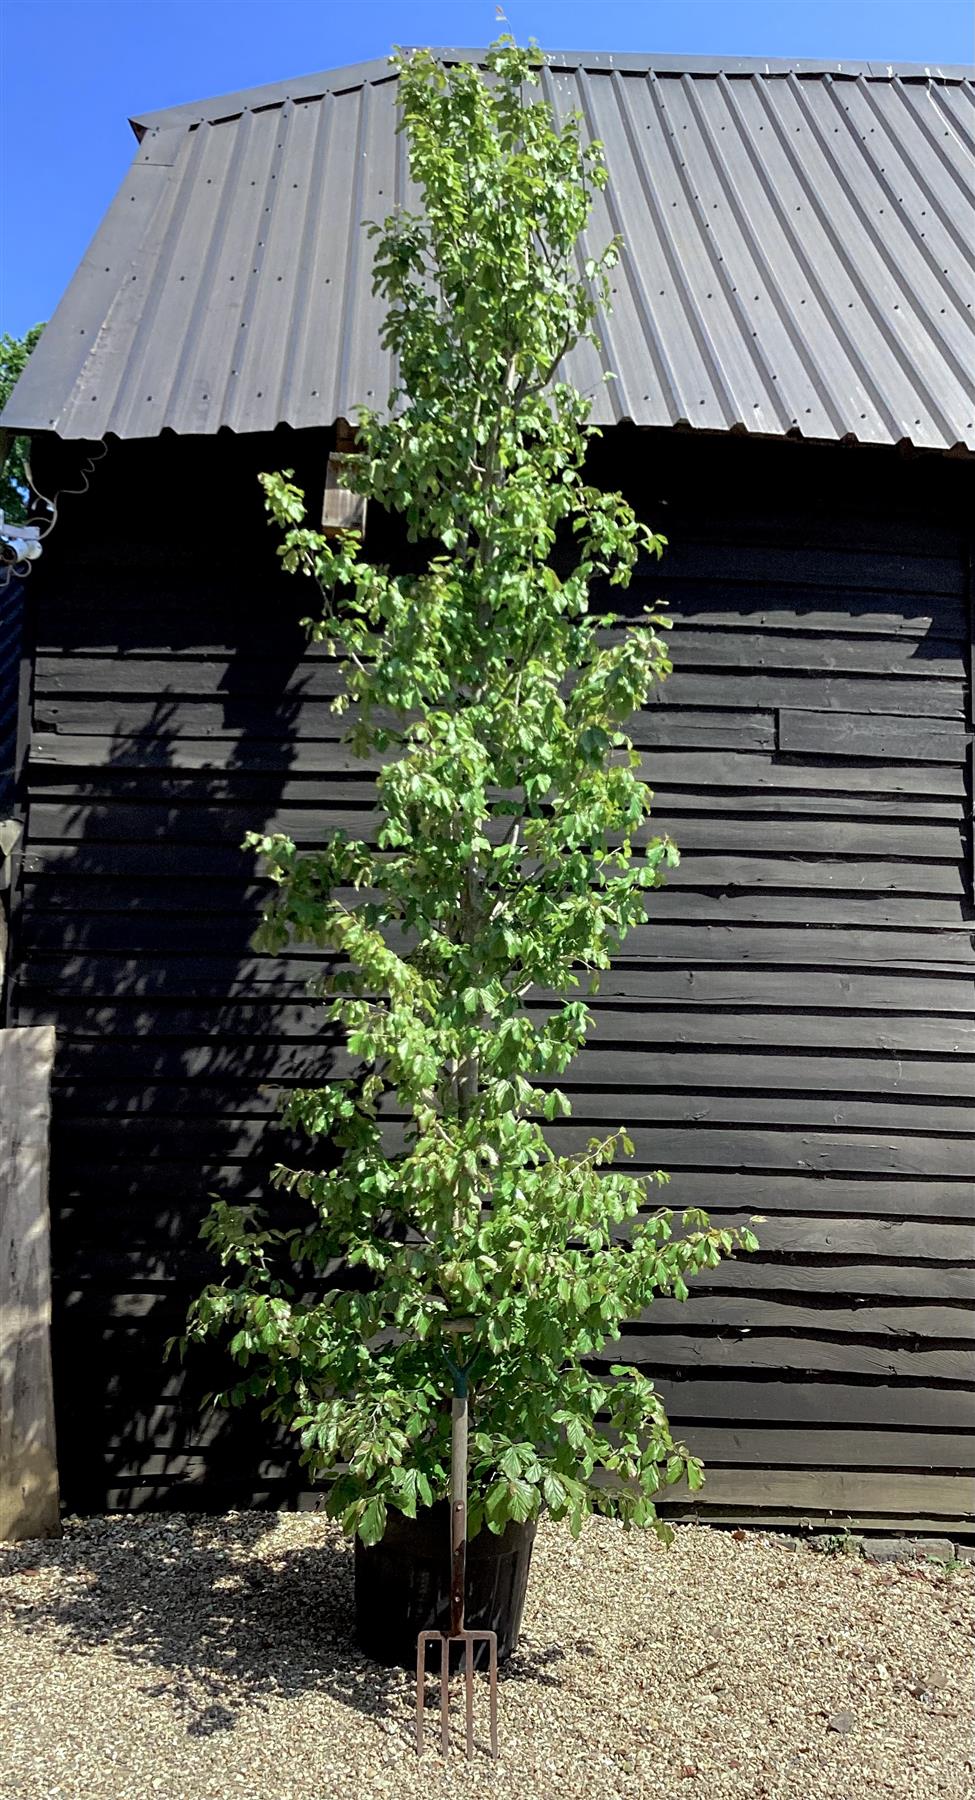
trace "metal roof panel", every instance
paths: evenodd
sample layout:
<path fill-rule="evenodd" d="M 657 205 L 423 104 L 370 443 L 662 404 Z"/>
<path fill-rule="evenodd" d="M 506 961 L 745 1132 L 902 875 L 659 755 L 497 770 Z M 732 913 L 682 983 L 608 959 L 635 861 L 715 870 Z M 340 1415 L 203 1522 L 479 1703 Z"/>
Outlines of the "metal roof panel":
<path fill-rule="evenodd" d="M 731 429 L 975 449 L 975 87 L 970 70 L 555 53 L 542 79 L 558 111 L 580 110 L 587 131 L 605 144 L 611 184 L 595 201 L 588 239 L 597 246 L 618 230 L 626 243 L 600 351 L 583 344 L 567 360 L 567 373 L 592 398 L 595 421 Z M 371 246 L 361 224 L 410 198 L 404 139 L 396 133 L 396 78 L 382 61 L 140 117 L 141 142 L 127 178 L 4 411 L 4 424 L 79 438 L 261 430 L 326 424 L 385 398 L 395 374 L 379 344 L 382 304 L 371 292 Z M 476 58 L 478 51 L 447 51 L 445 61 Z"/>

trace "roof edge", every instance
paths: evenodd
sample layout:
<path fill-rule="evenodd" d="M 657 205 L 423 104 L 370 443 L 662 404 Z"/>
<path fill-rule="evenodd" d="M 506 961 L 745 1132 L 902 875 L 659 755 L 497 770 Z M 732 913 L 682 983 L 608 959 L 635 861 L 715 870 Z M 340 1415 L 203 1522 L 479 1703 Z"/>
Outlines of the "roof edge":
<path fill-rule="evenodd" d="M 382 57 L 363 62 L 285 79 L 275 82 L 130 116 L 129 122 L 140 142 L 146 131 L 168 126 L 183 125 L 188 128 L 200 123 L 213 123 L 232 118 L 247 110 L 256 110 L 282 104 L 288 100 L 312 100 L 328 93 L 341 93 L 358 87 L 397 79 L 389 57 Z"/>
<path fill-rule="evenodd" d="M 544 53 L 550 69 L 603 72 L 746 76 L 825 75 L 848 79 L 930 81 L 952 84 L 975 80 L 975 65 L 853 61 L 814 58 L 794 59 L 729 56 L 683 56 L 552 49 Z M 139 141 L 149 129 L 166 126 L 214 123 L 237 116 L 243 111 L 274 107 L 288 100 L 307 100 L 397 78 L 389 57 L 383 57 L 133 115 L 129 121 Z M 447 63 L 483 61 L 485 48 L 433 47 L 435 55 Z"/>

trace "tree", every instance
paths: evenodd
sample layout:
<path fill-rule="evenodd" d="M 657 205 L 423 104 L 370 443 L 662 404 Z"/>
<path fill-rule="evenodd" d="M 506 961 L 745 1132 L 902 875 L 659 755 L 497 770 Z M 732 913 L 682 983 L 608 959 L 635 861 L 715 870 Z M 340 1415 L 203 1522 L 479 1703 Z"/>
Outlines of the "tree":
<path fill-rule="evenodd" d="M 229 1271 L 191 1309 L 188 1338 L 224 1337 L 244 1376 L 222 1398 L 264 1397 L 267 1413 L 297 1431 L 311 1473 L 330 1481 L 328 1507 L 368 1543 L 382 1537 L 389 1505 L 408 1515 L 446 1493 L 450 1429 L 442 1398 L 459 1322 L 466 1326 L 465 1366 L 474 1384 L 470 1533 L 547 1511 L 578 1528 L 590 1508 L 658 1527 L 653 1494 L 684 1475 L 697 1487 L 701 1467 L 673 1437 L 649 1379 L 622 1364 L 600 1374 L 589 1363 L 658 1292 L 686 1298 L 685 1276 L 731 1252 L 737 1237 L 689 1211 L 680 1226 L 650 1198 L 663 1174 L 623 1174 L 613 1160 L 634 1148 L 622 1126 L 597 1138 L 551 1123 L 572 1113 L 556 1081 L 582 1046 L 592 1018 L 578 984 L 594 987 L 678 854 L 668 837 L 645 838 L 651 795 L 624 725 L 671 666 L 657 615 L 633 624 L 588 609 L 594 582 L 625 588 L 639 555 L 659 556 L 664 546 L 623 499 L 586 482 L 589 403 L 558 375 L 568 349 L 593 333 L 618 243 L 579 267 L 576 253 L 593 191 L 606 181 L 601 148 L 535 96 L 538 58 L 504 38 L 487 54 L 488 81 L 469 63 L 445 71 L 428 52 L 399 59 L 400 102 L 423 214 L 395 213 L 376 227 L 375 285 L 388 302 L 384 342 L 398 357 L 399 384 L 384 415 L 363 409 L 345 481 L 374 504 L 404 516 L 410 539 L 429 552 L 419 574 L 371 564 L 356 533 L 330 538 L 313 529 L 289 472 L 262 477 L 285 568 L 310 578 L 322 604 L 308 623 L 312 638 L 343 659 L 345 690 L 335 705 L 356 708 L 348 742 L 376 763 L 381 825 L 374 843 L 334 835 L 320 850 L 301 854 L 285 835 L 251 835 L 276 888 L 257 940 L 268 951 L 310 943 L 337 959 L 319 985 L 356 1066 L 347 1077 L 289 1095 L 283 1117 L 327 1153 L 314 1167 L 277 1167 L 275 1185 L 310 1204 L 306 1226 L 269 1225 L 256 1209 L 218 1201 L 204 1229 Z"/>
<path fill-rule="evenodd" d="M 28 517 L 26 503 L 28 490 L 25 463 L 29 441 L 23 436 L 9 437 L 7 432 L 0 430 L 0 509 L 8 520 L 22 522 Z M 44 328 L 42 322 L 29 329 L 19 340 L 7 334 L 0 334 L 0 411 L 5 406 Z"/>

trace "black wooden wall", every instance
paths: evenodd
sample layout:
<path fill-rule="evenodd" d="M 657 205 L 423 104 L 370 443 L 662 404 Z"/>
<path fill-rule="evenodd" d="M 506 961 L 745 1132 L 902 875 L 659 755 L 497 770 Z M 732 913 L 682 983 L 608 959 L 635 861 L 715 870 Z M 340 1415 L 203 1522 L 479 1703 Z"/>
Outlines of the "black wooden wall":
<path fill-rule="evenodd" d="M 9 567 L 0 566 L 0 816 L 5 816 L 13 801 L 13 794 L 17 744 L 18 700 L 23 602 L 23 585 L 13 575 Z"/>
<path fill-rule="evenodd" d="M 638 726 L 659 815 L 683 848 L 684 865 L 603 985 L 593 1042 L 574 1072 L 575 1120 L 557 1136 L 573 1145 L 597 1126 L 630 1123 L 640 1163 L 673 1171 L 672 1202 L 704 1204 L 719 1219 L 765 1214 L 760 1257 L 723 1267 L 683 1308 L 660 1304 L 627 1338 L 624 1351 L 656 1373 L 678 1423 L 711 1472 L 698 1510 L 713 1519 L 821 1520 L 829 1516 L 911 1527 L 973 1528 L 973 949 L 965 735 L 970 724 L 968 546 L 971 464 L 850 447 L 618 431 L 600 451 L 605 470 L 672 539 L 666 561 L 640 579 L 639 600 L 659 595 L 676 613 L 674 678 Z M 69 500 L 29 589 L 36 654 L 28 776 L 30 801 L 11 1022 L 54 1021 L 58 1029 L 53 1186 L 58 1424 L 64 1500 L 72 1508 L 303 1504 L 303 1478 L 250 1418 L 200 1420 L 197 1402 L 213 1371 L 163 1365 L 160 1347 L 207 1271 L 195 1234 L 211 1192 L 259 1195 L 275 1154 L 274 1089 L 327 1067 L 304 988 L 308 958 L 261 959 L 247 947 L 261 891 L 239 846 L 245 828 L 283 827 L 310 844 L 323 828 L 370 812 L 370 776 L 338 744 L 329 665 L 303 652 L 300 587 L 278 574 L 254 476 L 261 467 L 292 465 L 320 490 L 326 438 L 280 432 L 274 440 L 217 438 L 113 446 L 84 498 Z M 70 465 L 70 453 L 47 444 L 47 480 Z"/>
<path fill-rule="evenodd" d="M 0 562 L 0 1007 L 5 993 L 10 890 L 18 838 L 15 825 L 17 809 L 16 778 L 18 759 L 19 697 L 22 665 L 21 646 L 23 607 L 23 585 L 13 575 L 11 567 Z"/>

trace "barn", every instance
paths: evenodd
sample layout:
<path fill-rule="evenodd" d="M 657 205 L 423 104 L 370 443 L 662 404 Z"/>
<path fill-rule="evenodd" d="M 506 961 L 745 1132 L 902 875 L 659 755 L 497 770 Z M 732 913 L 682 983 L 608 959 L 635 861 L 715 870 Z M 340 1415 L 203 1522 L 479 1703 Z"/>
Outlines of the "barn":
<path fill-rule="evenodd" d="M 642 1165 L 670 1169 L 674 1204 L 704 1204 L 719 1221 L 763 1214 L 759 1256 L 721 1267 L 683 1308 L 661 1303 L 629 1329 L 623 1352 L 656 1376 L 682 1434 L 710 1467 L 704 1493 L 672 1502 L 681 1516 L 963 1535 L 975 1531 L 973 1025 L 971 716 L 975 86 L 968 70 L 596 55 L 553 55 L 543 90 L 605 143 L 611 183 L 593 212 L 594 242 L 620 230 L 626 245 L 601 354 L 586 346 L 570 367 L 604 427 L 593 472 L 620 486 L 672 547 L 637 588 L 672 611 L 675 674 L 634 731 L 683 864 L 601 988 L 594 1039 L 573 1072 L 575 1124 L 626 1118 Z M 58 514 L 24 586 L 9 829 L 7 1024 L 56 1027 L 51 1157 L 54 1376 L 62 1501 L 72 1510 L 312 1505 L 300 1471 L 251 1416 L 212 1417 L 200 1405 L 212 1371 L 164 1362 L 162 1349 L 208 1271 L 196 1234 L 211 1194 L 260 1197 L 282 1145 L 275 1094 L 328 1066 L 305 956 L 264 958 L 249 946 L 263 890 L 240 843 L 246 829 L 287 829 L 302 843 L 369 811 L 372 773 L 343 746 L 324 657 L 305 648 L 298 585 L 279 573 L 256 479 L 259 471 L 292 466 L 317 505 L 337 423 L 390 387 L 362 222 L 409 196 L 393 73 L 375 62 L 137 117 L 132 167 L 5 411 L 1 424 L 31 434 L 33 481 Z M 368 547 L 382 557 L 405 553 L 394 524 L 371 517 Z"/>

